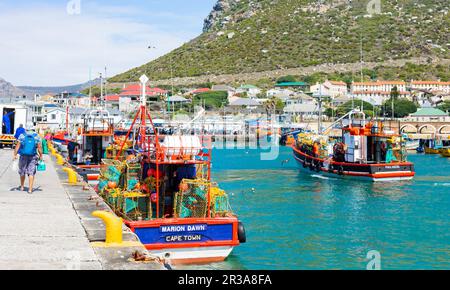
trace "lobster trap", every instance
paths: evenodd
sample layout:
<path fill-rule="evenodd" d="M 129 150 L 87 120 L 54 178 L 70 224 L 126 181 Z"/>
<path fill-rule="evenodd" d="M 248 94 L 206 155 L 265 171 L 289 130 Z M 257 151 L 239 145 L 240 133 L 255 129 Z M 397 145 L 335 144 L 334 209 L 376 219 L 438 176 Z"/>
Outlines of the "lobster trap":
<path fill-rule="evenodd" d="M 110 159 L 103 159 L 102 161 L 102 165 L 100 171 L 101 178 L 105 180 L 112 181 L 118 183 L 122 174 L 124 167 L 123 163 L 119 161 Z"/>
<path fill-rule="evenodd" d="M 208 211 L 208 198 L 210 187 L 210 183 L 206 181 L 202 180 L 188 180 L 184 179 L 180 185 L 181 191 L 175 194 L 174 211 L 175 217 L 182 218 L 206 218 Z"/>
<path fill-rule="evenodd" d="M 131 163 L 127 162 L 126 165 L 125 183 L 125 187 L 127 191 L 131 191 L 135 190 L 139 183 L 141 172 L 141 165 L 138 163 Z"/>
<path fill-rule="evenodd" d="M 147 220 L 152 217 L 152 212 L 150 204 L 150 199 L 149 195 L 138 192 L 125 192 L 118 198 L 117 209 L 118 211 L 131 220 L 138 221 L 143 220 Z"/>
<path fill-rule="evenodd" d="M 230 214 L 232 214 L 232 210 L 229 201 L 228 196 L 225 191 L 220 189 L 216 187 L 212 187 L 210 191 L 211 197 L 211 208 L 212 216 L 215 217 L 225 217 Z"/>

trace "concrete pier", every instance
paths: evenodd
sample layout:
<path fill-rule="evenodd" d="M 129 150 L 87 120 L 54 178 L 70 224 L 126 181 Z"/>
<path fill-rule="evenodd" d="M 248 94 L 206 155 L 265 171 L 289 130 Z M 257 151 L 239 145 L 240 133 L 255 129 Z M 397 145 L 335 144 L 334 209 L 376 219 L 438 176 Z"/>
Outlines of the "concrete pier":
<path fill-rule="evenodd" d="M 45 156 L 47 171 L 37 173 L 35 187 L 35 192 L 31 195 L 18 189 L 20 183 L 18 174 L 11 169 L 13 151 L 6 149 L 1 149 L 0 155 L 0 269 L 96 270 L 109 269 L 166 269 L 158 262 L 144 263 L 138 263 L 129 259 L 136 250 L 142 252 L 146 251 L 143 247 L 121 248 L 94 248 L 91 243 L 104 240 L 105 228 L 101 221 L 91 216 L 93 210 L 108 210 L 107 206 L 100 200 L 92 200 L 92 191 L 83 189 L 83 185 L 75 186 L 70 186 L 64 183 L 65 176 L 60 167 L 55 165 L 50 156 Z M 136 238 L 124 228 L 124 240 L 136 240 Z"/>
<path fill-rule="evenodd" d="M 0 269 L 103 269 L 91 246 L 72 204 L 58 178 L 52 162 L 47 162 L 47 170 L 42 173 L 38 173 L 35 186 L 36 190 L 33 195 L 17 190 L 20 184 L 18 174 L 10 168 L 13 154 L 12 150 L 2 149 L 0 153 L 0 175 L 4 174 L 0 178 Z"/>

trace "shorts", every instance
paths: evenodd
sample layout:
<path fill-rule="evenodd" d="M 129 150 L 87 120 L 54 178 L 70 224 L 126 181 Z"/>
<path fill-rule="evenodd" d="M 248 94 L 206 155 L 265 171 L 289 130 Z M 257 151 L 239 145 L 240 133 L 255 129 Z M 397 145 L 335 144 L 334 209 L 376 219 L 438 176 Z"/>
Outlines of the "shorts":
<path fill-rule="evenodd" d="M 38 157 L 36 156 L 31 156 L 21 155 L 19 161 L 19 175 L 22 176 L 35 176 L 36 174 L 38 161 Z"/>

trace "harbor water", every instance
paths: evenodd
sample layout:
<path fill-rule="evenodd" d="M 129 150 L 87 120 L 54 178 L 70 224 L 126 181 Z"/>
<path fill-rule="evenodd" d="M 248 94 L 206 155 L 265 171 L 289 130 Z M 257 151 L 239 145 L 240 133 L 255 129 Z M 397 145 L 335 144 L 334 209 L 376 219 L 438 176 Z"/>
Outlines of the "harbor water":
<path fill-rule="evenodd" d="M 283 147 L 278 158 L 272 161 L 261 161 L 261 150 L 214 150 L 213 177 L 229 194 L 232 207 L 246 226 L 248 243 L 238 246 L 226 262 L 207 266 L 219 269 L 248 269 L 252 270 L 279 269 L 365 269 L 368 263 L 367 252 L 375 250 L 381 254 L 381 269 L 444 269 L 450 267 L 450 160 L 436 155 L 410 155 L 409 160 L 415 163 L 417 175 L 413 181 L 375 184 L 368 182 L 326 178 L 316 174 L 300 172 L 289 147 Z"/>

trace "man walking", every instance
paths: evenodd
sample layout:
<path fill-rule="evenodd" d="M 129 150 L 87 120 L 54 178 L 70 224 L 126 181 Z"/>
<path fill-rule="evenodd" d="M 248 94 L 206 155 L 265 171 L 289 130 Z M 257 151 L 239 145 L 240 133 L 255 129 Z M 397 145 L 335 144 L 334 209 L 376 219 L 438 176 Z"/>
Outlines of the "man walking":
<path fill-rule="evenodd" d="M 39 136 L 35 133 L 27 133 L 19 136 L 17 145 L 14 151 L 14 158 L 16 161 L 18 153 L 20 154 L 19 165 L 19 172 L 21 185 L 20 190 L 22 191 L 26 190 L 24 186 L 26 177 L 27 175 L 29 178 L 29 186 L 28 193 L 31 194 L 33 193 L 34 178 L 35 177 L 39 160 L 42 160 L 43 155 L 42 152 L 42 148 Z"/>

